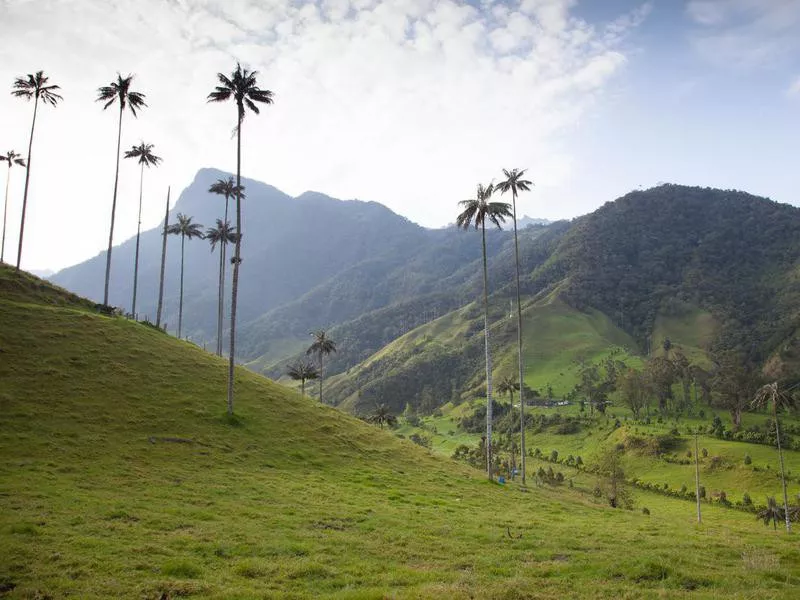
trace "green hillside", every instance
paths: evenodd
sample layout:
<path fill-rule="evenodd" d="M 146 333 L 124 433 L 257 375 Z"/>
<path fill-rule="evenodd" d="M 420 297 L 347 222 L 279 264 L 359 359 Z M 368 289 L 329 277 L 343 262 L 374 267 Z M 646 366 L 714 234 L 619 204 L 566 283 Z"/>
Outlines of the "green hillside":
<path fill-rule="evenodd" d="M 237 372 L 237 418 L 224 418 L 225 363 L 197 347 L 140 324 L 95 313 L 92 306 L 0 266 L 0 593 L 9 598 L 304 598 L 428 598 L 699 597 L 794 597 L 800 581 L 800 553 L 794 539 L 763 527 L 749 515 L 708 507 L 703 526 L 695 526 L 690 504 L 645 494 L 640 500 L 653 514 L 611 509 L 576 488 L 499 486 L 485 482 L 483 475 L 307 399 L 244 369 Z"/>

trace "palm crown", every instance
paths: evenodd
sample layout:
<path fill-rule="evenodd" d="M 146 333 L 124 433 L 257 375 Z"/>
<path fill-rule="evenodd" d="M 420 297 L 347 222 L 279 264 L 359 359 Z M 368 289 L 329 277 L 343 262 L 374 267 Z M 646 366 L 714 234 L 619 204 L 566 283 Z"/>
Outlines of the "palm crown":
<path fill-rule="evenodd" d="M 16 97 L 21 97 L 29 100 L 33 98 L 40 99 L 44 102 L 53 106 L 63 99 L 55 90 L 59 90 L 61 86 L 55 85 L 48 85 L 49 78 L 43 74 L 43 71 L 39 71 L 34 74 L 29 74 L 25 77 L 17 78 L 13 85 L 12 95 Z"/>
<path fill-rule="evenodd" d="M 204 238 L 204 234 L 202 230 L 202 224 L 192 223 L 192 217 L 179 213 L 177 216 L 177 223 L 169 226 L 168 231 L 169 234 L 185 236 L 190 239 L 194 237 Z"/>
<path fill-rule="evenodd" d="M 316 330 L 310 334 L 316 339 L 307 350 L 307 354 L 311 354 L 316 353 L 320 355 L 328 355 L 337 351 L 336 344 L 332 339 L 328 337 L 325 330 Z"/>
<path fill-rule="evenodd" d="M 757 392 L 752 404 L 756 408 L 764 408 L 772 405 L 773 414 L 777 414 L 779 409 L 787 410 L 793 407 L 794 402 L 792 397 L 786 393 L 778 389 L 778 383 L 767 384 L 761 387 Z"/>
<path fill-rule="evenodd" d="M 319 374 L 316 366 L 309 362 L 303 361 L 298 361 L 298 362 L 290 366 L 287 371 L 287 375 L 294 380 L 301 380 L 303 381 L 316 379 Z"/>
<path fill-rule="evenodd" d="M 137 158 L 138 163 L 147 167 L 156 166 L 163 160 L 152 153 L 153 144 L 146 144 L 142 142 L 137 146 L 132 146 L 131 150 L 126 151 L 124 155 L 125 158 Z"/>
<path fill-rule="evenodd" d="M 489 202 L 494 190 L 493 183 L 486 186 L 478 183 L 476 195 L 476 198 L 465 200 L 459 202 L 464 208 L 463 212 L 459 214 L 456 220 L 456 225 L 460 228 L 467 229 L 474 223 L 475 228 L 484 227 L 487 219 L 499 228 L 506 217 L 512 217 L 511 204 L 500 202 Z"/>
<path fill-rule="evenodd" d="M 19 154 L 12 150 L 7 152 L 5 156 L 0 155 L 0 162 L 7 162 L 9 167 L 9 168 L 15 165 L 18 165 L 24 167 L 26 166 L 25 159 Z"/>
<path fill-rule="evenodd" d="M 238 64 L 230 77 L 218 72 L 218 78 L 220 85 L 216 86 L 214 91 L 208 95 L 208 102 L 222 102 L 233 98 L 237 105 L 239 126 L 245 118 L 245 106 L 258 115 L 260 111 L 256 103 L 273 104 L 273 93 L 269 90 L 263 90 L 258 87 L 256 81 L 257 71 L 249 71 Z"/>
<path fill-rule="evenodd" d="M 132 114 L 136 117 L 137 115 L 136 111 L 141 108 L 147 106 L 145 99 L 145 94 L 129 90 L 134 76 L 130 75 L 123 77 L 118 72 L 116 81 L 111 82 L 109 86 L 105 86 L 98 88 L 98 96 L 96 101 L 100 101 L 105 102 L 103 109 L 106 109 L 117 101 L 120 105 L 121 113 L 127 106 Z"/>
<path fill-rule="evenodd" d="M 246 196 L 244 192 L 245 186 L 236 186 L 233 177 L 228 177 L 228 179 L 219 179 L 209 187 L 209 192 L 224 196 L 227 199 L 236 197 L 238 191 L 238 193 L 240 198 L 244 199 Z"/>
<path fill-rule="evenodd" d="M 211 244 L 212 253 L 217 244 L 232 243 L 236 241 L 236 228 L 231 226 L 230 223 L 221 219 L 216 219 L 216 227 L 210 227 L 206 230 L 205 239 L 209 240 Z"/>
<path fill-rule="evenodd" d="M 525 169 L 520 170 L 516 169 L 509 170 L 503 169 L 503 173 L 506 179 L 498 183 L 494 188 L 502 194 L 510 191 L 515 199 L 520 191 L 530 191 L 530 187 L 534 184 L 529 180 L 522 179 L 526 171 Z"/>

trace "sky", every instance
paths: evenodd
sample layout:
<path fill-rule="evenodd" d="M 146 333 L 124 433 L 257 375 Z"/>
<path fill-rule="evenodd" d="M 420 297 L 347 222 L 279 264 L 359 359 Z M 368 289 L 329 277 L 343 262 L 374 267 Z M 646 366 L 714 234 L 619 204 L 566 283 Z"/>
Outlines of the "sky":
<path fill-rule="evenodd" d="M 99 254 L 107 244 L 114 174 L 118 111 L 96 102 L 97 88 L 110 83 L 118 73 L 135 75 L 133 89 L 145 93 L 148 107 L 123 119 L 122 148 L 150 142 L 164 163 L 144 174 L 143 229 L 160 223 L 168 184 L 174 201 L 203 166 L 235 171 L 234 105 L 206 103 L 219 72 L 231 73 L 237 62 L 258 72 L 258 86 L 273 91 L 275 103 L 247 116 L 243 128 L 243 175 L 269 183 L 294 197 L 309 189 L 340 198 L 378 201 L 421 225 L 438 228 L 454 221 L 458 200 L 473 197 L 476 184 L 499 179 L 503 168 L 526 168 L 535 188 L 518 199 L 518 214 L 553 219 L 578 217 L 627 192 L 665 182 L 738 189 L 800 206 L 800 0 L 113 0 L 0 0 L 0 90 L 0 151 L 27 152 L 33 105 L 10 95 L 14 79 L 42 69 L 60 87 L 64 102 L 38 111 L 22 268 L 57 270 Z M 139 170 L 132 159 L 121 161 L 115 244 L 136 234 Z M 15 261 L 24 174 L 15 168 L 10 181 L 6 261 Z"/>

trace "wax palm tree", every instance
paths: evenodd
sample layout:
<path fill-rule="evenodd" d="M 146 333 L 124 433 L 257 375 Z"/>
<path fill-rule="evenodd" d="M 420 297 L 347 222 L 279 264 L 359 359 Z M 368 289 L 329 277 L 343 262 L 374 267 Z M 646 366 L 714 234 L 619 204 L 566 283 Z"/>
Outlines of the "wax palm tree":
<path fill-rule="evenodd" d="M 5 156 L 0 155 L 0 161 L 4 161 L 8 163 L 7 172 L 7 178 L 5 192 L 5 198 L 3 216 L 2 242 L 0 244 L 0 263 L 4 262 L 4 249 L 6 233 L 8 196 L 11 168 L 15 165 L 25 167 L 26 165 L 25 160 L 18 154 L 12 150 L 7 152 Z"/>
<path fill-rule="evenodd" d="M 311 362 L 299 361 L 288 367 L 287 373 L 293 380 L 301 382 L 301 394 L 305 396 L 305 381 L 317 379 L 319 375 L 317 368 Z"/>
<path fill-rule="evenodd" d="M 756 515 L 756 518 L 763 521 L 766 526 L 767 526 L 772 522 L 775 531 L 777 528 L 777 522 L 786 519 L 787 524 L 789 522 L 788 515 L 784 508 L 780 507 L 777 503 L 775 497 L 768 497 L 766 507 L 758 511 Z"/>
<path fill-rule="evenodd" d="M 236 241 L 233 262 L 229 366 L 228 371 L 228 413 L 233 415 L 234 381 L 235 336 L 239 268 L 241 261 L 241 241 L 243 233 L 241 213 L 241 131 L 247 108 L 259 115 L 259 109 L 256 103 L 273 104 L 273 95 L 271 91 L 261 89 L 257 86 L 256 71 L 249 71 L 238 64 L 230 77 L 222 73 L 217 74 L 219 84 L 208 96 L 208 102 L 221 102 L 231 100 L 235 101 L 237 112 L 237 124 L 235 128 L 237 139 L 236 207 L 236 229 L 238 233 Z"/>
<path fill-rule="evenodd" d="M 223 346 L 222 338 L 223 328 L 223 311 L 224 301 L 223 297 L 224 265 L 224 249 L 227 243 L 235 242 L 236 238 L 235 229 L 226 221 L 217 218 L 215 227 L 208 228 L 204 237 L 211 242 L 211 251 L 213 252 L 218 243 L 220 246 L 220 259 L 218 289 L 218 319 L 217 348 L 216 352 L 218 356 L 222 356 Z"/>
<path fill-rule="evenodd" d="M 64 98 L 55 91 L 60 89 L 60 86 L 48 83 L 49 79 L 41 70 L 33 74 L 28 74 L 24 77 L 17 78 L 13 85 L 12 95 L 27 100 L 34 99 L 34 108 L 29 141 L 29 147 L 27 159 L 27 166 L 24 190 L 16 268 L 20 268 L 23 244 L 24 231 L 32 158 L 32 144 L 39 100 L 54 107 Z"/>
<path fill-rule="evenodd" d="M 753 406 L 760 408 L 771 406 L 773 418 L 775 424 L 777 449 L 779 456 L 780 472 L 783 491 L 784 506 L 783 508 L 787 533 L 791 532 L 790 513 L 789 509 L 784 467 L 784 461 L 781 447 L 778 411 L 781 409 L 787 410 L 793 406 L 793 398 L 779 389 L 777 381 L 763 386 L 759 389 L 753 402 Z"/>
<path fill-rule="evenodd" d="M 397 423 L 397 417 L 392 414 L 386 404 L 380 404 L 371 415 L 367 416 L 367 420 L 372 423 L 378 424 L 382 430 L 384 425 L 393 426 Z"/>
<path fill-rule="evenodd" d="M 181 338 L 182 328 L 182 313 L 184 289 L 184 261 L 185 241 L 187 238 L 190 240 L 195 237 L 203 239 L 202 224 L 192 223 L 192 217 L 179 213 L 177 216 L 177 222 L 168 228 L 168 234 L 181 235 L 181 260 L 180 283 L 179 315 L 178 326 L 178 337 Z"/>
<path fill-rule="evenodd" d="M 502 193 L 511 192 L 512 198 L 512 213 L 514 228 L 515 268 L 517 314 L 518 342 L 518 360 L 520 399 L 520 428 L 521 442 L 520 446 L 522 483 L 525 485 L 526 469 L 525 427 L 524 410 L 525 401 L 524 394 L 524 373 L 522 343 L 523 336 L 521 310 L 520 276 L 519 255 L 516 212 L 516 201 L 519 191 L 530 191 L 531 181 L 523 179 L 526 170 L 513 169 L 509 171 L 503 168 L 504 179 L 496 185 L 496 190 Z"/>
<path fill-rule="evenodd" d="M 225 179 L 219 179 L 209 187 L 209 192 L 223 196 L 225 199 L 225 209 L 223 222 L 228 223 L 229 199 L 236 198 L 238 194 L 241 199 L 245 199 L 244 186 L 237 186 L 232 176 Z M 219 311 L 219 330 L 222 331 L 222 322 L 224 319 L 224 309 L 225 287 L 226 275 L 225 271 L 227 262 L 227 241 L 223 240 L 221 248 L 221 260 L 222 266 L 221 281 L 221 285 L 219 293 L 222 299 Z M 222 356 L 222 343 L 220 334 L 220 342 L 219 355 Z"/>
<path fill-rule="evenodd" d="M 116 157 L 115 178 L 113 193 L 109 238 L 106 261 L 104 296 L 103 303 L 107 305 L 109 300 L 109 289 L 115 215 L 117 197 L 123 113 L 124 113 L 126 106 L 135 118 L 138 110 L 146 106 L 144 93 L 132 91 L 130 88 L 134 75 L 123 77 L 118 72 L 117 79 L 106 86 L 98 88 L 97 102 L 105 102 L 103 109 L 105 110 L 117 101 L 119 105 L 118 134 Z"/>
<path fill-rule="evenodd" d="M 493 480 L 492 469 L 492 387 L 491 360 L 489 346 L 488 299 L 488 277 L 485 226 L 487 219 L 500 229 L 506 217 L 511 216 L 511 207 L 508 203 L 494 202 L 489 201 L 495 189 L 492 184 L 485 186 L 478 184 L 476 198 L 459 202 L 463 209 L 456 219 L 456 226 L 467 230 L 473 223 L 476 229 L 480 228 L 482 235 L 483 275 L 483 297 L 484 319 L 486 375 L 487 411 L 487 433 L 486 437 L 487 459 L 487 472 L 489 479 Z"/>
<path fill-rule="evenodd" d="M 336 344 L 327 334 L 325 330 L 320 329 L 310 333 L 314 337 L 314 341 L 306 352 L 307 355 L 316 354 L 319 362 L 319 401 L 322 402 L 323 398 L 324 361 L 324 357 L 329 355 L 337 351 Z"/>
<path fill-rule="evenodd" d="M 520 389 L 519 383 L 511 376 L 505 376 L 499 382 L 496 390 L 498 394 L 508 394 L 509 396 L 511 405 L 513 406 L 513 396 L 515 391 Z"/>
<path fill-rule="evenodd" d="M 162 234 L 162 248 L 160 272 L 159 294 L 158 298 L 157 311 L 156 326 L 160 328 L 163 304 L 164 280 L 165 275 L 166 255 L 168 230 L 169 226 L 168 222 L 169 216 L 170 191 L 172 187 L 168 186 L 165 213 L 165 219 Z"/>
<path fill-rule="evenodd" d="M 143 190 L 143 175 L 145 166 L 150 167 L 157 166 L 163 160 L 152 153 L 153 145 L 142 142 L 138 146 L 134 146 L 124 154 L 124 158 L 135 158 L 140 166 L 140 189 L 138 210 L 137 231 L 135 251 L 134 281 L 133 286 L 132 307 L 131 312 L 136 318 L 136 308 L 139 258 L 140 240 L 141 218 Z"/>

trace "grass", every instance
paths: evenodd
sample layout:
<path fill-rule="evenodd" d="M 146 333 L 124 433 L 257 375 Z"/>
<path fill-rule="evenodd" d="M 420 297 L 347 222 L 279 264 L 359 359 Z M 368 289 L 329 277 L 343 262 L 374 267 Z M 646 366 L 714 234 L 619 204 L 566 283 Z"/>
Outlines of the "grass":
<path fill-rule="evenodd" d="M 800 581 L 800 552 L 795 539 L 766 528 L 746 514 L 709 507 L 703 526 L 695 526 L 687 503 L 644 494 L 640 500 L 653 512 L 612 510 L 576 489 L 489 484 L 479 472 L 437 456 L 328 407 L 324 407 L 242 368 L 237 371 L 236 420 L 225 418 L 225 361 L 146 326 L 94 313 L 88 305 L 63 297 L 58 303 L 27 293 L 5 296 L 5 283 L 0 298 L 0 591 L 8 598 L 380 598 L 682 598 L 794 598 Z M 18 276 L 0 267 L 0 282 Z"/>

